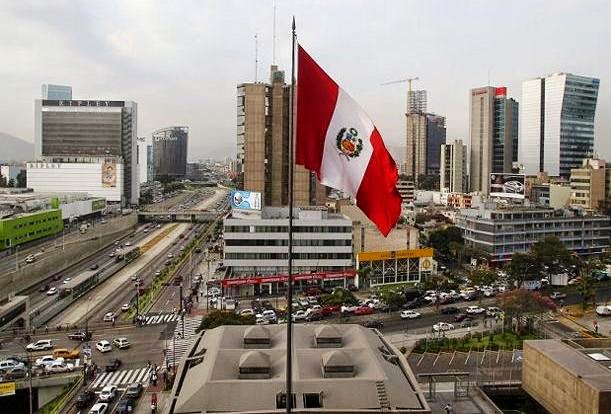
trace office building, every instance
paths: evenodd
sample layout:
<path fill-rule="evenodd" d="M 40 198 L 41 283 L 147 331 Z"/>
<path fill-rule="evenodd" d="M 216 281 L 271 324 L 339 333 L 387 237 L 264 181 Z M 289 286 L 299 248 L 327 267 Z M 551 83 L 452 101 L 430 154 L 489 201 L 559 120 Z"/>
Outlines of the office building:
<path fill-rule="evenodd" d="M 440 145 L 445 143 L 446 135 L 445 118 L 434 114 L 417 112 L 406 113 L 407 138 L 406 157 L 404 173 L 411 177 L 414 181 L 418 181 L 419 177 L 425 175 L 434 175 L 439 174 L 440 160 Z"/>
<path fill-rule="evenodd" d="M 440 165 L 440 192 L 463 193 L 467 192 L 468 187 L 467 174 L 467 147 L 462 142 L 462 140 L 455 140 L 452 144 L 441 144 Z"/>
<path fill-rule="evenodd" d="M 140 184 L 147 182 L 148 178 L 148 167 L 147 146 L 145 137 L 138 137 L 137 142 L 137 154 L 138 176 L 138 180 Z"/>
<path fill-rule="evenodd" d="M 570 203 L 571 207 L 580 208 L 591 210 L 599 210 L 603 208 L 606 200 L 606 174 L 605 161 L 598 159 L 584 159 L 581 168 L 571 169 L 570 180 L 571 194 Z"/>
<path fill-rule="evenodd" d="M 293 328 L 293 347 L 294 357 L 292 406 L 295 413 L 389 413 L 422 414 L 432 412 L 403 354 L 377 331 L 355 324 L 296 324 Z M 286 328 L 283 324 L 245 326 L 223 326 L 205 331 L 195 340 L 178 368 L 171 395 L 172 400 L 162 414 L 213 413 L 281 413 L 286 411 Z"/>
<path fill-rule="evenodd" d="M 489 195 L 490 173 L 512 173 L 513 149 L 518 139 L 518 103 L 513 99 L 507 97 L 507 89 L 503 87 L 494 87 L 488 86 L 471 90 L 470 109 L 470 172 L 469 176 L 470 182 L 470 190 L 485 195 Z"/>
<path fill-rule="evenodd" d="M 427 113 L 427 94 L 426 90 L 409 90 L 407 97 L 407 113 L 418 112 L 423 113 Z"/>
<path fill-rule="evenodd" d="M 184 179 L 186 175 L 187 156 L 189 128 L 185 126 L 173 126 L 160 129 L 152 133 L 152 139 L 154 163 L 154 167 L 156 179 L 163 177 L 174 179 Z"/>
<path fill-rule="evenodd" d="M 570 339 L 562 340 L 556 339 L 524 341 L 522 377 L 522 388 L 551 414 L 579 413 L 584 414 L 601 414 L 611 412 L 611 348 L 611 341 L 607 338 L 588 338 L 586 339 Z"/>
<path fill-rule="evenodd" d="M 261 216 L 242 217 L 233 213 L 224 219 L 223 241 L 224 241 L 223 262 L 232 276 L 239 277 L 258 274 L 263 275 L 287 274 L 288 270 L 288 208 L 266 207 L 261 212 Z M 293 224 L 294 238 L 293 247 L 294 251 L 293 269 L 295 273 L 308 273 L 313 271 L 328 272 L 348 270 L 353 268 L 352 244 L 352 221 L 343 215 L 330 213 L 324 208 L 295 209 Z"/>
<path fill-rule="evenodd" d="M 264 206 L 288 206 L 289 142 L 290 86 L 285 83 L 284 71 L 278 70 L 277 66 L 272 65 L 269 83 L 245 83 L 237 86 L 237 157 L 242 169 L 243 186 L 246 191 L 261 192 Z M 296 166 L 294 177 L 294 206 L 307 206 L 311 204 L 310 172 L 301 166 Z"/>
<path fill-rule="evenodd" d="M 155 179 L 155 168 L 154 159 L 153 148 L 152 144 L 148 144 L 146 147 L 147 167 L 147 182 L 153 182 Z"/>
<path fill-rule="evenodd" d="M 609 216 L 590 214 L 577 210 L 556 210 L 552 208 L 535 208 L 531 207 L 517 208 L 498 208 L 486 205 L 479 208 L 465 209 L 458 211 L 456 215 L 456 225 L 462 230 L 465 245 L 476 248 L 486 253 L 490 262 L 497 265 L 510 261 L 513 254 L 518 252 L 526 253 L 534 243 L 548 236 L 554 236 L 561 240 L 567 249 L 581 256 L 598 255 L 603 254 L 609 247 L 610 223 Z"/>
<path fill-rule="evenodd" d="M 403 178 L 399 178 L 396 185 L 397 189 L 398 190 L 402 200 L 402 204 L 405 205 L 409 204 L 415 201 L 416 197 L 415 194 L 416 190 L 414 182 L 412 180 L 408 180 Z"/>
<path fill-rule="evenodd" d="M 592 156 L 594 151 L 594 125 L 599 84 L 599 79 L 565 73 L 556 73 L 548 76 L 524 81 L 522 85 L 522 109 L 520 123 L 520 154 L 519 161 L 523 166 L 525 175 L 534 175 L 540 172 L 546 172 L 549 176 L 569 178 L 571 169 L 580 167 L 583 159 Z"/>
<path fill-rule="evenodd" d="M 35 155 L 36 161 L 27 163 L 27 186 L 35 190 L 62 193 L 79 191 L 86 192 L 93 197 L 104 197 L 107 201 L 120 202 L 123 206 L 138 205 L 139 189 L 137 162 L 137 103 L 128 101 L 66 100 L 35 100 Z"/>
<path fill-rule="evenodd" d="M 70 86 L 49 84 L 42 84 L 42 99 L 47 100 L 72 100 L 72 87 Z"/>

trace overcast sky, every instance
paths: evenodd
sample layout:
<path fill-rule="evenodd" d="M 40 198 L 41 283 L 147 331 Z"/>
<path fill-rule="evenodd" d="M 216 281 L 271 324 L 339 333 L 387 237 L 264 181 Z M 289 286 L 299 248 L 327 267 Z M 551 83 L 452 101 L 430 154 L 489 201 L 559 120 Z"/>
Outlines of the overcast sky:
<path fill-rule="evenodd" d="M 255 32 L 259 39 L 259 79 L 267 79 L 272 58 L 273 0 L 247 1 L 45 1 L 5 1 L 0 4 L 0 131 L 33 141 L 33 100 L 40 97 L 41 83 L 71 84 L 74 99 L 102 99 L 135 100 L 139 106 L 139 135 L 145 135 L 158 128 L 175 124 L 191 126 L 190 159 L 235 155 L 236 144 L 236 84 L 255 80 Z M 611 88 L 607 87 L 611 80 L 611 7 L 607 1 L 381 1 L 289 1 L 277 0 L 277 64 L 290 72 L 290 18 L 295 14 L 300 42 L 328 73 L 364 107 L 377 125 L 389 147 L 404 157 L 406 84 L 380 86 L 382 82 L 416 76 L 421 78 L 414 86 L 428 90 L 429 110 L 447 116 L 448 142 L 458 137 L 468 141 L 468 89 L 489 84 L 508 87 L 509 95 L 520 101 L 522 80 L 560 71 L 599 77 L 601 82 L 597 113 L 596 148 L 600 155 L 611 160 Z"/>

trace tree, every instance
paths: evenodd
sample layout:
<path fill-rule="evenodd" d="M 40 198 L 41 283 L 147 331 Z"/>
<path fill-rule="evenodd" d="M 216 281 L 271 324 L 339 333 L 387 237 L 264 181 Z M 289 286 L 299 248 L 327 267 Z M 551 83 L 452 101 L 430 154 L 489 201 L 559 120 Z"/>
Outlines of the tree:
<path fill-rule="evenodd" d="M 358 304 L 358 300 L 356 298 L 353 293 L 346 289 L 340 288 L 335 288 L 332 294 L 327 294 L 323 295 L 321 299 L 323 304 L 328 305 L 341 305 L 345 304 L 350 305 L 354 305 Z"/>
<path fill-rule="evenodd" d="M 389 306 L 391 310 L 400 309 L 402 305 L 406 303 L 405 297 L 403 294 L 390 289 L 384 289 L 380 294 L 381 301 L 385 303 Z"/>
<path fill-rule="evenodd" d="M 596 292 L 594 284 L 594 280 L 592 276 L 588 274 L 585 274 L 581 276 L 580 280 L 577 285 L 577 290 L 581 298 L 582 309 L 585 310 L 588 302 L 592 301 L 594 309 L 596 306 Z"/>
<path fill-rule="evenodd" d="M 496 272 L 489 268 L 485 266 L 478 266 L 470 271 L 468 277 L 472 285 L 483 286 L 492 284 L 497 278 Z M 482 299 L 482 295 L 480 293 L 479 298 L 480 304 Z"/>
<path fill-rule="evenodd" d="M 530 251 L 536 259 L 544 268 L 544 272 L 548 275 L 562 273 L 567 268 L 574 264 L 575 260 L 569 250 L 564 245 L 561 240 L 554 236 L 548 236 L 543 239 L 538 241 L 531 247 Z"/>
<path fill-rule="evenodd" d="M 438 191 L 439 189 L 439 181 L 440 175 L 420 175 L 418 181 L 418 189 Z"/>
<path fill-rule="evenodd" d="M 515 317 L 519 328 L 521 324 L 521 316 L 532 316 L 539 315 L 547 311 L 556 309 L 556 304 L 548 296 L 544 296 L 539 293 L 520 288 L 501 293 L 497 297 L 497 304 L 505 313 L 506 317 Z"/>
<path fill-rule="evenodd" d="M 372 270 L 373 269 L 369 266 L 365 266 L 363 267 L 358 269 L 359 285 L 361 285 L 363 289 L 368 289 L 370 285 L 370 277 Z"/>
<path fill-rule="evenodd" d="M 0 188 L 2 188 L 7 187 L 8 183 L 6 178 L 0 175 Z"/>
<path fill-rule="evenodd" d="M 15 180 L 12 178 L 10 178 L 8 182 L 7 187 L 11 188 L 15 187 Z"/>
<path fill-rule="evenodd" d="M 512 255 L 512 259 L 507 269 L 507 271 L 511 285 L 521 288 L 524 281 L 538 279 L 543 266 L 534 255 L 530 253 L 516 253 Z"/>
<path fill-rule="evenodd" d="M 16 177 L 16 186 L 20 188 L 25 188 L 27 185 L 27 175 L 26 170 L 20 170 Z"/>
<path fill-rule="evenodd" d="M 461 231 L 458 227 L 454 226 L 450 226 L 437 230 L 431 232 L 429 236 L 429 245 L 435 249 L 439 254 L 446 255 L 450 254 L 450 243 L 454 242 L 459 244 L 464 245 L 464 242 Z"/>
<path fill-rule="evenodd" d="M 200 326 L 198 327 L 198 331 L 205 329 L 211 329 L 225 325 L 255 325 L 255 317 L 252 315 L 244 316 L 232 312 L 216 310 L 203 317 Z"/>

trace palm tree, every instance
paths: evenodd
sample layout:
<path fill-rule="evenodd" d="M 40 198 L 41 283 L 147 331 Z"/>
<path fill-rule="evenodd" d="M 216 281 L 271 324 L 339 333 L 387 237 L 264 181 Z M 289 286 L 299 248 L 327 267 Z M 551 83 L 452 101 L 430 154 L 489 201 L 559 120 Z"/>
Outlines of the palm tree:
<path fill-rule="evenodd" d="M 370 285 L 370 275 L 373 269 L 369 266 L 365 266 L 363 267 L 358 269 L 357 274 L 358 272 L 359 280 L 359 284 L 360 286 L 362 281 L 362 287 L 365 289 L 369 289 Z"/>

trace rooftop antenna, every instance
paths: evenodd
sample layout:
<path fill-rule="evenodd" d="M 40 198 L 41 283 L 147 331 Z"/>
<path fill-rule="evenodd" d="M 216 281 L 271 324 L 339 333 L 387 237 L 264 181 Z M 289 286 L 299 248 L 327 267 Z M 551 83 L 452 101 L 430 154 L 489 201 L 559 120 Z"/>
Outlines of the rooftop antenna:
<path fill-rule="evenodd" d="M 276 65 L 276 1 L 274 0 L 273 3 L 273 51 L 272 64 Z"/>
<path fill-rule="evenodd" d="M 254 37 L 255 41 L 255 75 L 254 82 L 257 83 L 258 79 L 258 34 L 256 33 Z"/>

